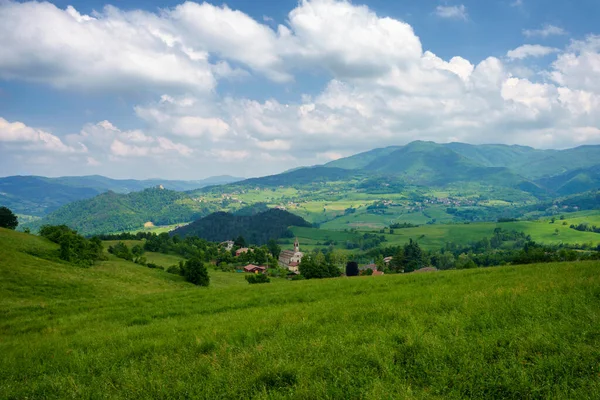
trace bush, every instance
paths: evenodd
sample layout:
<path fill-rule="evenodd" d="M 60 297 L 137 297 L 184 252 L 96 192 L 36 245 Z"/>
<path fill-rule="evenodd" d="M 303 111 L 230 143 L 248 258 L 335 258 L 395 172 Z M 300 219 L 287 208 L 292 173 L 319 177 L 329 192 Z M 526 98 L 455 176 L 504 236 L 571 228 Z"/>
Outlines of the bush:
<path fill-rule="evenodd" d="M 59 258 L 65 261 L 82 266 L 91 266 L 96 261 L 104 259 L 102 243 L 99 238 L 95 237 L 90 239 L 85 238 L 69 228 L 65 225 L 55 226 L 45 225 L 40 228 L 40 235 L 60 245 Z"/>
<path fill-rule="evenodd" d="M 248 275 L 244 278 L 248 281 L 249 284 L 253 284 L 270 283 L 270 279 L 267 275 L 263 274 L 251 274 L 253 275 Z"/>
<path fill-rule="evenodd" d="M 16 216 L 9 208 L 5 207 L 0 207 L 0 227 L 9 229 L 14 230 L 18 225 L 18 219 Z"/>
<path fill-rule="evenodd" d="M 210 279 L 209 277 L 207 268 L 201 260 L 197 258 L 192 258 L 186 262 L 184 267 L 183 274 L 186 280 L 189 282 L 199 286 L 209 286 Z"/>
<path fill-rule="evenodd" d="M 352 262 L 348 262 L 346 268 L 346 276 L 358 276 L 359 274 L 359 270 L 358 263 L 351 261 Z"/>
<path fill-rule="evenodd" d="M 146 265 L 148 268 L 155 269 L 160 267 L 156 264 L 152 263 L 148 263 Z"/>
<path fill-rule="evenodd" d="M 178 265 L 174 265 L 167 268 L 166 272 L 172 274 L 181 275 L 181 270 Z"/>

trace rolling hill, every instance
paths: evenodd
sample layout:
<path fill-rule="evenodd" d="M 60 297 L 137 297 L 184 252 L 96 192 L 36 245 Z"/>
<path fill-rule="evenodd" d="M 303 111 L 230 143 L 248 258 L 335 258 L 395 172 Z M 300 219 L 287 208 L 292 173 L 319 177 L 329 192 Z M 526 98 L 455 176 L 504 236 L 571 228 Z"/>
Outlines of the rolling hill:
<path fill-rule="evenodd" d="M 282 237 L 287 233 L 290 226 L 309 227 L 312 225 L 300 217 L 283 210 L 276 209 L 272 209 L 267 211 L 251 215 L 235 215 L 224 212 L 220 212 L 214 213 L 173 231 L 172 230 L 171 235 L 178 235 L 182 237 L 191 236 L 196 236 L 211 241 L 217 242 L 234 239 L 239 236 L 243 236 L 247 242 L 260 245 L 265 244 L 271 239 L 277 239 Z"/>
<path fill-rule="evenodd" d="M 31 228 L 35 229 L 44 224 L 56 225 L 65 224 L 84 235 L 108 233 L 139 229 L 147 222 L 157 225 L 166 225 L 191 221 L 218 210 L 194 200 L 186 193 L 156 188 L 152 188 L 126 194 L 107 192 L 90 199 L 77 201 L 64 206 L 36 222 L 28 225 Z"/>

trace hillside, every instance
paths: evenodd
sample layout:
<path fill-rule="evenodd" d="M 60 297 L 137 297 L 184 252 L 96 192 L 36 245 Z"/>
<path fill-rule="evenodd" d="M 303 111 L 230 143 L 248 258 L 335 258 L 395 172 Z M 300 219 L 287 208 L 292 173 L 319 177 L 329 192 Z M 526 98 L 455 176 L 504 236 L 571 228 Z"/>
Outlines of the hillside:
<path fill-rule="evenodd" d="M 191 236 L 196 236 L 210 241 L 217 242 L 234 239 L 240 236 L 244 237 L 248 243 L 260 245 L 265 244 L 271 239 L 278 239 L 284 236 L 290 226 L 308 227 L 312 226 L 302 218 L 283 210 L 276 209 L 272 209 L 267 211 L 256 214 L 248 215 L 235 215 L 224 212 L 220 212 L 214 213 L 173 231 L 172 230 L 171 235 L 178 235 L 182 237 Z"/>
<path fill-rule="evenodd" d="M 148 221 L 156 225 L 166 225 L 185 222 L 198 218 L 216 210 L 207 205 L 196 202 L 187 194 L 164 189 L 153 188 L 126 194 L 119 194 L 112 192 L 107 192 L 90 199 L 82 200 L 66 205 L 45 217 L 41 220 L 27 226 L 35 228 L 45 224 L 56 225 L 65 224 L 83 234 L 97 234 L 139 229 Z"/>
<path fill-rule="evenodd" d="M 566 398 L 591 399 L 600 397 L 598 370 L 600 339 L 597 322 L 600 317 L 600 266 L 597 262 L 533 265 L 419 274 L 298 281 L 275 279 L 268 285 L 247 285 L 240 274 L 210 271 L 211 281 L 223 282 L 205 289 L 185 283 L 177 276 L 114 259 L 86 269 L 50 261 L 31 253 L 50 251 L 55 247 L 41 238 L 0 229 L 0 305 L 3 317 L 0 322 L 0 398 L 93 398 L 99 394 L 112 399 L 182 398 L 399 398 L 414 399 L 437 398 Z"/>
<path fill-rule="evenodd" d="M 148 180 L 135 180 L 131 179 L 121 180 L 95 175 L 93 176 L 79 176 L 51 178 L 36 176 L 13 176 L 0 178 L 0 206 L 7 206 L 16 213 L 35 216 L 44 216 L 64 205 L 76 201 L 91 198 L 101 193 L 109 191 L 117 193 L 128 193 L 162 185 L 165 189 L 180 191 L 188 191 L 212 185 L 226 184 L 238 181 L 243 179 L 229 176 L 218 176 L 196 181 L 181 181 L 154 179 Z"/>
<path fill-rule="evenodd" d="M 588 191 L 598 189 L 600 189 L 600 164 L 591 167 L 573 170 L 560 175 L 544 178 L 537 181 L 539 185 L 547 188 L 560 195 L 565 196 Z"/>

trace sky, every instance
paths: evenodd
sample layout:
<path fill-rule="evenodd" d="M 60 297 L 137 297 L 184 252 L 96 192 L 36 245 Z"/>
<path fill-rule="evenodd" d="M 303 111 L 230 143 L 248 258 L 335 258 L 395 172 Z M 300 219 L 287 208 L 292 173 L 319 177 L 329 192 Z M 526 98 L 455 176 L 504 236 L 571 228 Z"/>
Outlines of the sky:
<path fill-rule="evenodd" d="M 375 148 L 424 140 L 440 142 L 498 143 L 560 149 L 600 142 L 600 0 L 447 0 L 359 1 L 325 0 L 236 0 L 225 2 L 189 2 L 142 0 L 23 2 L 0 0 L 0 176 L 19 175 L 65 176 L 98 174 L 115 178 L 157 178 L 193 180 L 221 174 L 251 177 L 278 173 L 299 166 L 316 165 Z"/>

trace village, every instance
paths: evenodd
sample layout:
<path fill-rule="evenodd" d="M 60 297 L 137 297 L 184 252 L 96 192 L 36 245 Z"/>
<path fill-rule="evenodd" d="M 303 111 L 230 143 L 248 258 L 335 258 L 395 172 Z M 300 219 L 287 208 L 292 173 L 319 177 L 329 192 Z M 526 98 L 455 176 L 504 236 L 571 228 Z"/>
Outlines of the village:
<path fill-rule="evenodd" d="M 277 265 L 257 265 L 250 263 L 235 271 L 240 272 L 256 274 L 265 274 L 271 268 L 282 268 L 288 270 L 288 276 L 292 277 L 296 275 L 300 275 L 300 265 L 305 255 L 300 249 L 300 244 L 297 237 L 294 242 L 294 246 L 293 250 L 281 250 L 277 261 Z M 236 259 L 242 258 L 242 256 L 254 251 L 254 248 L 244 247 L 235 248 L 235 242 L 230 240 L 219 244 L 225 250 L 233 253 Z M 371 263 L 359 267 L 360 274 L 378 276 L 384 275 L 384 271 L 379 270 L 378 265 Z M 392 261 L 393 257 L 387 257 L 383 259 L 386 265 Z"/>

